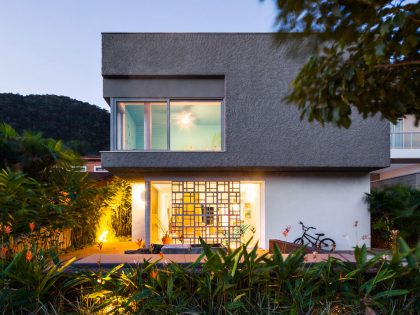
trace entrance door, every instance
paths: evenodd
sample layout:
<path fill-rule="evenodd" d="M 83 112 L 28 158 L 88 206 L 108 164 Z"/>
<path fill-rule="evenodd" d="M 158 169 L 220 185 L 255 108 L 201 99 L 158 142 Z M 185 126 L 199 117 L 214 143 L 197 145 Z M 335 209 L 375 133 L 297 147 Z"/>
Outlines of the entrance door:
<path fill-rule="evenodd" d="M 152 182 L 151 189 L 151 241 L 156 243 L 160 240 L 162 227 L 166 227 L 169 231 L 173 243 L 199 244 L 200 237 L 210 244 L 222 244 L 226 246 L 236 247 L 248 239 L 256 232 L 260 233 L 260 183 L 254 182 L 226 181 L 173 181 L 169 182 Z M 255 241 L 259 238 L 255 236 Z"/>

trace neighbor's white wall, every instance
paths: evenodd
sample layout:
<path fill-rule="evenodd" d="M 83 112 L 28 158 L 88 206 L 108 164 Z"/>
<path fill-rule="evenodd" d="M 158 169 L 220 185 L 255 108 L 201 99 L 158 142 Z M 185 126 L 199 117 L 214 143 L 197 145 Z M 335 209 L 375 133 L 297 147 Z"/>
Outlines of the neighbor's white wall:
<path fill-rule="evenodd" d="M 406 132 L 420 132 L 420 126 L 416 126 L 415 123 L 415 115 L 408 115 L 404 118 L 403 127 L 403 131 Z"/>
<path fill-rule="evenodd" d="M 418 159 L 420 156 L 420 149 L 391 149 L 390 155 L 391 159 Z"/>
<path fill-rule="evenodd" d="M 351 249 L 359 240 L 359 246 L 364 242 L 370 247 L 370 240 L 362 241 L 361 236 L 370 234 L 370 215 L 363 200 L 364 193 L 370 191 L 369 174 L 341 173 L 324 173 L 310 174 L 306 173 L 296 174 L 269 176 L 265 178 L 265 244 L 267 249 L 269 239 L 285 239 L 281 233 L 287 225 L 292 225 L 287 240 L 292 242 L 303 233 L 298 222 L 301 221 L 306 225 L 317 227 L 316 233 L 324 233 L 335 241 L 338 249 Z M 356 219 L 358 223 L 357 229 L 353 226 Z M 315 230 L 311 230 L 312 235 Z"/>

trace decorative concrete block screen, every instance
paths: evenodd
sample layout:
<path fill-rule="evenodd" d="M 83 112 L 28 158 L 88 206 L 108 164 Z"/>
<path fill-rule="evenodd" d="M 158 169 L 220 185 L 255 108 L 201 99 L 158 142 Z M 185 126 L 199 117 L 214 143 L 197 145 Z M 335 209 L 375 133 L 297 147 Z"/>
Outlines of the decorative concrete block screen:
<path fill-rule="evenodd" d="M 178 235 L 178 238 L 174 241 L 178 243 L 183 242 L 189 244 L 199 244 L 199 237 L 202 237 L 208 244 L 221 244 L 233 246 L 239 246 L 241 241 L 241 205 L 240 200 L 241 194 L 239 181 L 174 181 L 172 184 L 172 211 L 171 224 L 172 234 Z"/>

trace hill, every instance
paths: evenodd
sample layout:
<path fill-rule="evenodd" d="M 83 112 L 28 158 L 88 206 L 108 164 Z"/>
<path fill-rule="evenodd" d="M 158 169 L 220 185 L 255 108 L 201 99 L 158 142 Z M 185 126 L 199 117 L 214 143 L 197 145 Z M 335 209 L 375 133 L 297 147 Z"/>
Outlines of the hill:
<path fill-rule="evenodd" d="M 19 94 L 5 93 L 0 93 L 0 122 L 4 122 L 9 124 L 18 131 L 28 130 L 34 132 L 41 132 L 45 137 L 63 141 L 68 147 L 73 149 L 82 155 L 88 155 L 97 154 L 102 150 L 109 150 L 109 112 L 95 105 L 69 98 L 65 96 L 49 95 L 30 95 L 24 96 Z"/>

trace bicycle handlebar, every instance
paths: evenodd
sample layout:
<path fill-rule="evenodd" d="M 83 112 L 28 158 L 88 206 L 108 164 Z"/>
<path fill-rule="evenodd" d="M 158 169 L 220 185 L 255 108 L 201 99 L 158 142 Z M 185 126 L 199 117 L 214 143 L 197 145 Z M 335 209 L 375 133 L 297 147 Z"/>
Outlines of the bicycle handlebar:
<path fill-rule="evenodd" d="M 299 221 L 300 222 L 298 223 L 302 225 L 302 229 L 305 229 L 303 230 L 308 231 L 310 229 L 316 229 L 316 228 L 311 226 L 309 227 L 306 226 L 302 223 L 304 222 Z"/>

